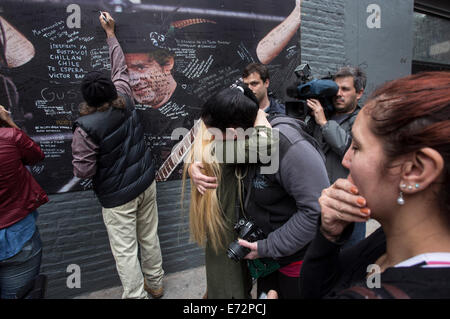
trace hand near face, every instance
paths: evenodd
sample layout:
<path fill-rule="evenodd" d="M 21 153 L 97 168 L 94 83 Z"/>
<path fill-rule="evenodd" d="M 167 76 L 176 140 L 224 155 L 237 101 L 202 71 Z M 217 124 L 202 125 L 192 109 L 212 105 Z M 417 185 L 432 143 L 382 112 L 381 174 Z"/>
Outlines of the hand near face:
<path fill-rule="evenodd" d="M 257 115 L 257 116 L 255 120 L 254 127 L 259 126 L 271 127 L 270 123 L 267 118 L 268 114 L 263 111 L 264 110 L 259 109 Z"/>
<path fill-rule="evenodd" d="M 334 241 L 340 236 L 346 226 L 352 222 L 366 222 L 370 216 L 370 210 L 367 206 L 366 199 L 359 195 L 356 186 L 351 183 L 348 179 L 339 179 L 331 186 L 323 190 L 319 202 L 321 209 L 321 232 L 329 240 Z"/>

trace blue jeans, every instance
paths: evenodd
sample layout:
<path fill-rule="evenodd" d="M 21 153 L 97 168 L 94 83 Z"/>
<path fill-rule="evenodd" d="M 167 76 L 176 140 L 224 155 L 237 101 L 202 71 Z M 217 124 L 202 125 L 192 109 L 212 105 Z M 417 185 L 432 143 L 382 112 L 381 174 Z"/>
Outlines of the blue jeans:
<path fill-rule="evenodd" d="M 348 248 L 356 244 L 360 241 L 364 239 L 366 234 L 366 223 L 364 222 L 359 222 L 354 224 L 354 229 L 352 234 L 349 239 L 343 246 L 343 248 Z"/>
<path fill-rule="evenodd" d="M 21 251 L 14 256 L 0 262 L 0 299 L 15 299 L 18 291 L 30 281 L 36 277 L 39 273 L 40 269 L 42 253 L 42 244 L 37 227 L 36 230 L 31 239 L 26 242 Z"/>

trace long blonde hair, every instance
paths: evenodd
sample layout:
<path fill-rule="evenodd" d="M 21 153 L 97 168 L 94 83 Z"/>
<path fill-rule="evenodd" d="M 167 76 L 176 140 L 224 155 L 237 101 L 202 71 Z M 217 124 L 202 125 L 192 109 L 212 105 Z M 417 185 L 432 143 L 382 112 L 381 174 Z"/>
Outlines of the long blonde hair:
<path fill-rule="evenodd" d="M 205 247 L 207 240 L 216 253 L 220 249 L 225 248 L 223 237 L 227 226 L 221 206 L 219 201 L 217 189 L 208 189 L 202 196 L 191 180 L 191 193 L 189 214 L 190 222 L 190 231 L 191 239 L 198 243 L 200 246 Z M 187 171 L 190 163 L 199 162 L 203 163 L 204 168 L 202 173 L 208 176 L 213 176 L 217 178 L 217 183 L 220 184 L 221 174 L 221 168 L 217 160 L 214 155 L 214 137 L 208 130 L 202 120 L 200 127 L 195 139 L 188 159 L 185 163 L 183 173 L 183 194 L 184 194 Z"/>
<path fill-rule="evenodd" d="M 227 230 L 232 227 L 227 220 L 220 203 L 219 193 L 222 186 L 226 187 L 229 185 L 221 185 L 221 168 L 215 150 L 216 144 L 218 144 L 210 130 L 214 129 L 215 134 L 224 134 L 227 128 L 235 128 L 240 127 L 246 129 L 253 126 L 258 113 L 259 108 L 257 99 L 249 88 L 245 86 L 225 88 L 209 98 L 202 107 L 201 117 L 202 121 L 187 163 L 201 162 L 204 166 L 203 174 L 216 177 L 219 188 L 206 190 L 205 194 L 201 195 L 191 180 L 190 223 L 191 238 L 201 246 L 205 246 L 206 242 L 217 252 L 227 244 L 224 239 Z M 184 166 L 183 180 L 185 181 L 188 165 Z M 183 193 L 185 183 L 183 181 Z"/>

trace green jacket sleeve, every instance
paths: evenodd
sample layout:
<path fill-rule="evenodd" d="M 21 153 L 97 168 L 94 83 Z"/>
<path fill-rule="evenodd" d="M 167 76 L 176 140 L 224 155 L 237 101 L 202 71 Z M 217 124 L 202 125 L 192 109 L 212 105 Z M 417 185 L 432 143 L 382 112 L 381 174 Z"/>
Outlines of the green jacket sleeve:
<path fill-rule="evenodd" d="M 277 131 L 267 127 L 262 126 L 258 126 L 243 130 L 237 129 L 238 137 L 237 139 L 231 140 L 215 141 L 215 156 L 220 163 L 233 164 L 250 164 L 254 163 L 267 164 L 271 161 L 272 156 L 275 155 L 278 145 L 278 136 Z"/>

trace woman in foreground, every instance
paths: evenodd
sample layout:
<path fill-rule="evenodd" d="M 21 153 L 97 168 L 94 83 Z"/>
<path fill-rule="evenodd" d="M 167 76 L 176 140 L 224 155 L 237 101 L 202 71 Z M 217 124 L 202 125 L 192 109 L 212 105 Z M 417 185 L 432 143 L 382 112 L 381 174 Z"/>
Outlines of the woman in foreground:
<path fill-rule="evenodd" d="M 330 187 L 324 190 L 319 200 L 322 212 L 319 231 L 310 246 L 303 262 L 300 290 L 304 298 L 450 298 L 450 72 L 429 72 L 410 76 L 387 83 L 373 93 L 359 114 L 352 129 L 353 141 L 342 162 L 351 171 L 347 179 L 339 179 Z M 376 219 L 382 226 L 370 236 L 355 246 L 344 250 L 339 249 L 351 233 L 353 222 L 365 221 L 370 218 Z"/>

